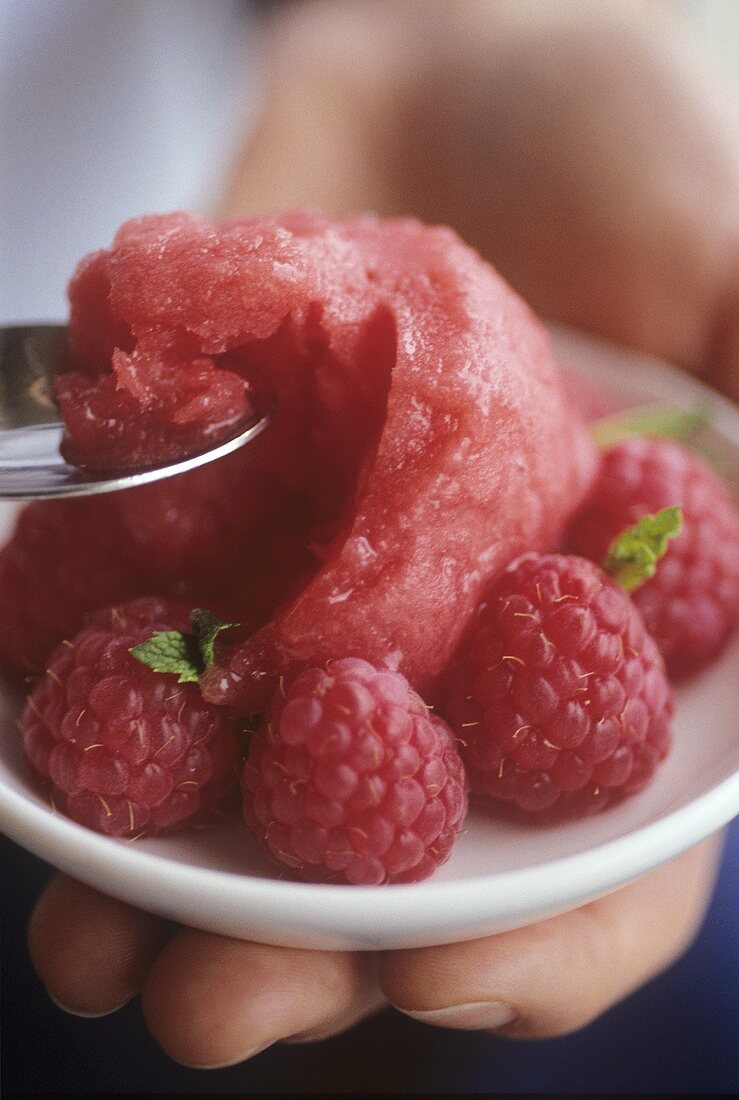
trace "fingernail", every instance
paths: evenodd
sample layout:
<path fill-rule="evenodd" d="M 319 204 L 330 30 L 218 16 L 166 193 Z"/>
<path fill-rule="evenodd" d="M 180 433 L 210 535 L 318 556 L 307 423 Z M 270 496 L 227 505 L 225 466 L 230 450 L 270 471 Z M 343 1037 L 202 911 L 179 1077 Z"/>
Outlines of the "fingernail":
<path fill-rule="evenodd" d="M 84 1010 L 64 1004 L 47 990 L 47 994 L 52 1002 L 62 1011 L 66 1013 L 80 1018 L 95 1019 L 103 1017 L 115 1013 L 127 1004 L 129 999 L 123 1001 L 114 1007 L 100 1011 L 94 1011 Z"/>
<path fill-rule="evenodd" d="M 417 1021 L 436 1026 L 452 1028 L 478 1030 L 495 1030 L 509 1024 L 517 1015 L 510 1005 L 496 1001 L 479 1001 L 450 1006 L 437 1009 L 420 1011 L 400 1010 Z"/>

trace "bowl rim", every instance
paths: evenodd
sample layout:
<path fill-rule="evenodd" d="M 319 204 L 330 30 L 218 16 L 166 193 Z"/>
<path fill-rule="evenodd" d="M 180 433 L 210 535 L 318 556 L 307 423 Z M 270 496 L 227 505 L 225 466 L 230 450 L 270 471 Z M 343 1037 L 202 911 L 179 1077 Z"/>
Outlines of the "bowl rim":
<path fill-rule="evenodd" d="M 234 897 L 244 892 L 266 898 L 274 893 L 281 902 L 304 902 L 319 895 L 360 910 L 365 910 L 370 899 L 379 901 L 389 889 L 397 897 L 423 896 L 428 900 L 458 888 L 483 893 L 493 885 L 498 889 L 518 883 L 533 884 L 541 877 L 553 875 L 571 883 L 593 859 L 605 866 L 621 865 L 626 874 L 636 876 L 655 864 L 654 851 L 662 853 L 657 863 L 684 848 L 685 839 L 697 843 L 728 822 L 739 809 L 739 770 L 686 804 L 622 835 L 576 853 L 516 869 L 471 875 L 461 880 L 427 880 L 418 883 L 347 887 L 343 884 L 308 883 L 257 876 L 186 863 L 116 838 L 111 838 L 94 832 L 18 792 L 7 788 L 0 778 L 4 801 L 0 802 L 0 823 L 7 834 L 43 857 L 63 855 L 86 856 L 91 862 L 104 864 L 106 872 L 117 866 L 147 864 L 153 873 L 165 876 L 185 874 L 201 881 L 203 887 L 210 883 Z M 49 822 L 54 822 L 53 832 L 59 843 L 52 843 Z"/>

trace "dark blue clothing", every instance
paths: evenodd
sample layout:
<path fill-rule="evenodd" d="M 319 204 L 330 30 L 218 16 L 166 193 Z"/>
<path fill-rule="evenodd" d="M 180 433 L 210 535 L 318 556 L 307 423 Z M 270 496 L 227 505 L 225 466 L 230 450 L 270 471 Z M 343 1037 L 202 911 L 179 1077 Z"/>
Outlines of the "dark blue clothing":
<path fill-rule="evenodd" d="M 739 821 L 731 829 L 717 889 L 708 917 L 695 944 L 675 966 L 583 1031 L 567 1038 L 537 1042 L 505 1042 L 485 1035 L 430 1029 L 390 1011 L 362 1024 L 344 1036 L 311 1046 L 273 1047 L 242 1066 L 211 1072 L 187 1070 L 172 1063 L 147 1035 L 137 1003 L 103 1020 L 84 1020 L 66 1016 L 49 1002 L 31 969 L 25 946 L 25 926 L 31 903 L 49 869 L 7 841 L 3 841 L 3 919 L 2 1074 L 5 1095 L 16 1092 L 136 1093 L 315 1094 L 378 1092 L 414 1094 L 550 1092 L 684 1093 L 707 1094 L 739 1092 L 739 940 L 735 918 L 739 909 Z"/>

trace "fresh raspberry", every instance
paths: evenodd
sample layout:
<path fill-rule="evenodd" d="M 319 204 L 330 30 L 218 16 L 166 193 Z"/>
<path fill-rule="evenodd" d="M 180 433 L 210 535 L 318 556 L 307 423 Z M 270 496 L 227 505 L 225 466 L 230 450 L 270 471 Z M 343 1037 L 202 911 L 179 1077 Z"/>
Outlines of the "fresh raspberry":
<path fill-rule="evenodd" d="M 726 487 L 698 455 L 669 440 L 632 437 L 616 444 L 604 453 L 598 478 L 588 501 L 571 526 L 567 540 L 568 549 L 600 562 L 618 533 L 644 515 L 674 504 L 682 505 L 683 523 L 682 533 L 672 541 L 655 575 L 632 595 L 664 657 L 670 677 L 677 681 L 699 670 L 715 658 L 726 645 L 739 619 L 739 516 Z"/>
<path fill-rule="evenodd" d="M 134 836 L 204 823 L 217 816 L 238 787 L 234 765 L 237 755 L 237 726 L 227 712 L 204 702 L 196 683 L 178 683 L 174 676 L 157 674 L 134 658 L 128 651 L 158 631 L 187 630 L 187 613 L 169 602 L 154 598 L 144 598 L 99 613 L 72 641 L 61 644 L 51 655 L 48 671 L 29 698 L 23 718 L 25 751 L 33 767 L 48 780 L 53 803 L 75 820 L 99 832 L 117 836 Z"/>
<path fill-rule="evenodd" d="M 513 563 L 490 589 L 471 633 L 467 636 L 449 671 L 443 712 L 463 743 L 461 751 L 474 793 L 513 804 L 529 814 L 551 810 L 573 815 L 600 809 L 616 797 L 645 787 L 670 746 L 671 695 L 661 656 L 631 599 L 592 562 L 573 556 L 528 554 Z"/>
<path fill-rule="evenodd" d="M 82 625 L 86 615 L 102 606 L 129 599 L 142 593 L 140 570 L 129 548 L 116 506 L 109 496 L 29 504 L 20 514 L 12 538 L 0 552 L 0 659 L 5 667 L 21 674 L 33 674 L 43 670 L 48 654 L 61 640 L 72 636 Z"/>
<path fill-rule="evenodd" d="M 463 767 L 446 724 L 431 714 L 400 673 L 377 669 L 362 659 L 344 659 L 302 672 L 287 690 L 277 691 L 268 725 L 255 736 L 243 775 L 244 812 L 255 834 L 275 859 L 297 871 L 304 879 L 372 885 L 388 882 L 414 882 L 425 878 L 447 859 L 467 809 Z"/>

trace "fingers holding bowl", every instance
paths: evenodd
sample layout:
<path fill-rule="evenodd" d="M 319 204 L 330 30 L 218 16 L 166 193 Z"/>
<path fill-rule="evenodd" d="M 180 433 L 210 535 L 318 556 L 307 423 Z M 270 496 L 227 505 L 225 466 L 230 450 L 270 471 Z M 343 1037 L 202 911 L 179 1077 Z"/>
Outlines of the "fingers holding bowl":
<path fill-rule="evenodd" d="M 40 895 L 29 922 L 28 939 L 32 963 L 51 997 L 66 1013 L 93 1018 L 112 1013 L 140 994 L 146 1021 L 155 1039 L 172 1058 L 187 1065 L 209 1068 L 243 1061 L 276 1041 L 305 1042 L 326 1038 L 348 1028 L 386 1003 L 377 983 L 375 956 L 271 947 L 182 928 L 102 894 L 66 876 L 56 874 Z"/>
<path fill-rule="evenodd" d="M 673 962 L 691 942 L 704 915 L 714 881 L 720 847 L 720 839 L 714 836 L 674 861 L 600 900 L 552 919 L 481 940 L 423 949 L 385 953 L 380 964 L 380 982 L 392 1005 L 416 1019 L 439 1027 L 493 1031 L 506 1037 L 533 1039 L 564 1035 L 585 1026 Z"/>
<path fill-rule="evenodd" d="M 581 1028 L 670 964 L 690 943 L 704 915 L 716 870 L 721 841 L 715 836 L 669 864 L 592 904 L 537 924 L 481 940 L 422 949 L 386 952 L 378 961 L 370 954 L 300 950 L 246 942 L 171 925 L 60 875 L 50 882 L 33 910 L 28 940 L 34 964 L 51 997 L 67 1011 L 88 1017 L 111 1013 L 141 992 L 144 1015 L 153 1037 L 173 1059 L 193 1067 L 216 1068 L 244 1061 L 276 1041 L 311 1042 L 340 1033 L 389 1002 L 404 1013 L 434 1026 L 494 1031 L 507 1037 L 540 1038 L 562 1035 Z"/>

